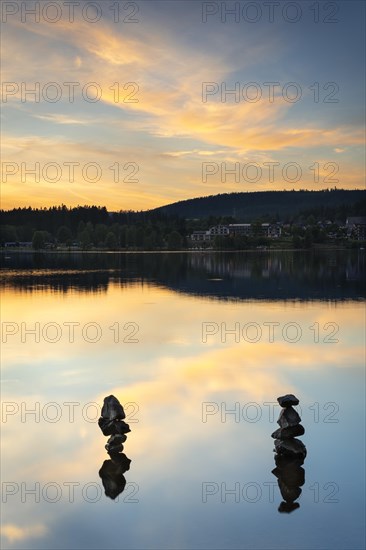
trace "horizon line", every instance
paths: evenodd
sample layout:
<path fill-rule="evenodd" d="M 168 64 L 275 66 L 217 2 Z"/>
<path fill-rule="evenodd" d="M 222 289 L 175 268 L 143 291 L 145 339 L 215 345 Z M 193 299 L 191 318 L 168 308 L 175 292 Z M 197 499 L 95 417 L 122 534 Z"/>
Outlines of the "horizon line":
<path fill-rule="evenodd" d="M 366 186 L 364 189 L 360 188 L 348 189 L 340 188 L 334 187 L 336 188 L 326 188 L 315 190 L 310 189 L 288 190 L 284 189 L 280 190 L 244 191 L 231 192 L 227 193 L 220 193 L 212 195 L 205 195 L 197 197 L 193 197 L 165 204 L 152 208 L 144 210 L 143 209 L 139 210 L 128 209 L 122 210 L 110 210 L 104 205 L 88 204 L 73 206 L 68 206 L 64 203 L 45 206 L 34 207 L 30 205 L 14 207 L 6 209 L 0 208 L 0 212 L 9 212 L 15 210 L 29 209 L 30 208 L 34 210 L 46 210 L 65 206 L 69 210 L 80 208 L 94 207 L 99 208 L 105 208 L 107 211 L 112 213 L 117 212 L 129 212 L 138 213 L 149 212 L 181 203 L 193 200 L 203 199 L 213 197 L 218 197 L 222 195 L 253 194 L 252 195 L 260 193 L 308 193 L 335 192 L 341 191 L 346 192 L 366 192 Z"/>

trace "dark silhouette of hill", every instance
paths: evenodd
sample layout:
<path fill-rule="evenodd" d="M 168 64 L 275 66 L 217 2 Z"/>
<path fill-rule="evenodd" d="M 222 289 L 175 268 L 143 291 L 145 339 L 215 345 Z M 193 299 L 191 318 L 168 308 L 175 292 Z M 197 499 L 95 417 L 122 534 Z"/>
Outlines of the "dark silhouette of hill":
<path fill-rule="evenodd" d="M 343 225 L 348 217 L 364 215 L 366 208 L 366 190 L 340 190 L 334 189 L 319 191 L 275 191 L 223 194 L 186 200 L 146 211 L 121 210 L 117 212 L 109 212 L 105 206 L 80 206 L 69 208 L 65 205 L 42 208 L 22 207 L 0 212 L 0 247 L 12 246 L 17 247 L 32 246 L 35 250 L 58 246 L 70 247 L 75 246 L 87 250 L 94 248 L 110 250 L 174 250 L 185 249 L 190 246 L 187 236 L 198 230 L 205 230 L 214 225 L 241 222 L 251 223 L 260 222 L 282 222 L 291 226 L 290 234 L 294 239 L 295 248 L 311 247 L 313 243 L 327 242 L 327 233 L 317 227 L 318 222 L 331 221 L 327 225 L 333 233 L 332 223 Z M 252 248 L 258 245 L 266 245 L 266 242 L 244 242 L 242 238 L 240 242 L 219 243 L 218 248 Z M 307 233 L 300 234 L 302 225 L 311 227 Z"/>
<path fill-rule="evenodd" d="M 366 205 L 366 190 L 353 190 L 333 189 L 331 190 L 309 191 L 305 190 L 295 191 L 270 191 L 227 193 L 185 200 L 170 204 L 148 211 L 148 213 L 159 214 L 184 218 L 206 218 L 210 216 L 230 216 L 243 222 L 251 222 L 257 219 L 271 219 L 275 218 L 282 221 L 296 217 L 301 213 L 306 214 L 318 214 L 324 219 L 334 216 L 335 210 L 340 220 L 355 211 L 362 215 Z"/>

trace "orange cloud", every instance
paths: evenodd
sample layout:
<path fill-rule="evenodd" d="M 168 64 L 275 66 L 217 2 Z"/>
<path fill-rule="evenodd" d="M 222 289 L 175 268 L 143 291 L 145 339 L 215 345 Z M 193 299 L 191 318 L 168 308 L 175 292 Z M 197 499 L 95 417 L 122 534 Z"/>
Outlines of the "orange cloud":
<path fill-rule="evenodd" d="M 31 538 L 37 538 L 41 537 L 45 535 L 47 531 L 46 527 L 42 524 L 37 524 L 29 526 L 19 526 L 12 523 L 7 523 L 1 528 L 1 532 L 4 537 L 11 543 L 20 541 Z"/>
<path fill-rule="evenodd" d="M 65 20 L 54 25 L 13 23 L 5 29 L 9 63 L 4 68 L 4 80 L 19 83 L 54 81 L 62 84 L 67 81 L 80 82 L 77 92 L 80 98 L 82 84 L 95 81 L 103 92 L 99 103 L 91 105 L 88 116 L 76 113 L 63 112 L 67 101 L 43 105 L 43 112 L 32 112 L 32 102 L 20 103 L 20 90 L 3 105 L 17 108 L 52 129 L 53 137 L 42 137 L 30 134 L 19 139 L 11 134 L 11 124 L 4 135 L 4 161 L 11 161 L 15 154 L 23 162 L 40 157 L 49 162 L 55 149 L 60 159 L 82 158 L 110 162 L 99 185 L 87 185 L 85 181 L 75 181 L 72 186 L 63 178 L 58 182 L 25 185 L 15 179 L 3 186 L 4 208 L 24 205 L 25 197 L 36 206 L 63 202 L 73 206 L 81 202 L 100 204 L 102 198 L 109 208 L 151 208 L 176 200 L 212 193 L 238 191 L 238 185 L 229 181 L 223 189 L 222 182 L 201 182 L 201 165 L 186 152 L 195 150 L 197 160 L 205 156 L 215 158 L 210 148 L 227 152 L 227 158 L 235 158 L 238 151 L 255 159 L 264 152 L 274 157 L 293 154 L 306 155 L 308 148 L 329 147 L 337 158 L 344 149 L 349 153 L 363 143 L 363 133 L 351 126 L 332 126 L 326 129 L 314 119 L 301 128 L 284 117 L 294 106 L 276 94 L 273 104 L 263 97 L 258 102 L 222 103 L 218 100 L 202 102 L 202 83 L 231 81 L 235 63 L 222 53 L 209 53 L 195 49 L 193 45 L 178 45 L 172 36 L 146 35 L 137 26 L 132 34 L 104 21 L 94 25 L 78 19 L 71 25 Z M 121 155 L 133 159 L 141 166 L 139 182 L 135 185 L 115 185 L 108 168 Z M 353 166 L 352 174 L 345 170 L 341 183 L 344 188 L 361 185 L 362 167 L 349 160 L 348 165 Z M 246 58 L 239 62 L 241 69 L 266 55 L 266 47 L 247 44 Z M 66 133 L 68 125 L 82 130 L 90 126 L 90 143 L 85 136 L 70 140 Z M 104 144 L 97 143 L 93 131 L 112 127 L 116 138 L 107 138 Z M 106 118 L 103 109 L 107 106 L 115 109 L 115 119 Z M 299 187 L 320 188 L 309 179 L 300 181 Z M 258 190 L 258 185 L 245 182 L 242 190 Z M 130 135 L 142 145 L 126 145 L 126 137 Z M 171 139 L 183 141 L 184 147 L 177 150 Z M 273 183 L 263 182 L 261 189 L 274 189 Z M 129 102 L 128 97 L 131 93 L 138 102 Z M 121 84 L 116 100 L 116 81 Z M 123 90 L 127 82 L 135 84 Z M 175 161 L 174 167 L 170 161 L 173 156 Z"/>

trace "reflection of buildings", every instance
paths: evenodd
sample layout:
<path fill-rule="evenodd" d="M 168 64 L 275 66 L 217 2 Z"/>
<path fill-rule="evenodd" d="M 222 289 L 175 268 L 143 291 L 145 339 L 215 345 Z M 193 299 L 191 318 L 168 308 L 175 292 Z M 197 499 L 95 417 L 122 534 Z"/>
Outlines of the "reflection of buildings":
<path fill-rule="evenodd" d="M 74 292 L 106 292 L 109 285 L 119 286 L 122 291 L 145 284 L 161 285 L 173 291 L 221 299 L 253 300 L 359 300 L 365 297 L 365 277 L 366 255 L 362 250 L 332 250 L 328 251 L 271 251 L 215 252 L 124 254 L 31 254 L 10 254 L 0 280 L 0 286 L 27 293 L 37 289 L 61 293 Z"/>
<path fill-rule="evenodd" d="M 365 274 L 365 255 L 363 251 L 360 251 L 355 261 L 351 261 L 347 258 L 346 268 L 345 266 L 346 280 L 349 281 L 359 281 L 362 283 L 364 282 Z"/>
<path fill-rule="evenodd" d="M 254 275 L 267 278 L 271 275 L 281 274 L 282 269 L 282 261 L 281 257 L 274 255 L 261 256 L 254 261 L 254 257 L 241 258 L 234 255 L 230 257 L 228 254 L 222 255 L 215 255 L 207 254 L 201 255 L 193 254 L 187 258 L 190 266 L 193 270 L 205 270 L 207 274 L 211 274 L 215 276 L 242 279 L 242 278 L 249 279 Z"/>

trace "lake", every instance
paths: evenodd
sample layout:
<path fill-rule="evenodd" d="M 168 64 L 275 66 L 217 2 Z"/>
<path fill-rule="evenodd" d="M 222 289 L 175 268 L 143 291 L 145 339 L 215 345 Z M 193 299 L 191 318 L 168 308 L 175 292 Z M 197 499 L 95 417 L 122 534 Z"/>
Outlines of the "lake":
<path fill-rule="evenodd" d="M 250 252 L 232 253 L 87 253 L 41 254 L 5 252 L 2 264 L 2 549 L 301 549 L 362 549 L 365 543 L 365 284 L 365 251 Z M 299 438 L 306 445 L 307 456 L 294 475 L 271 473 L 276 467 L 273 434 L 280 410 L 277 397 L 291 392 L 301 400 L 297 407 L 306 433 Z M 109 457 L 104 447 L 107 441 L 97 424 L 105 395 L 115 394 L 124 407 L 129 428 L 120 464 L 104 463 Z M 299 494 L 292 511 L 286 509 L 281 492 L 290 486 Z M 105 485 L 120 494 L 114 499 L 105 494 Z"/>

